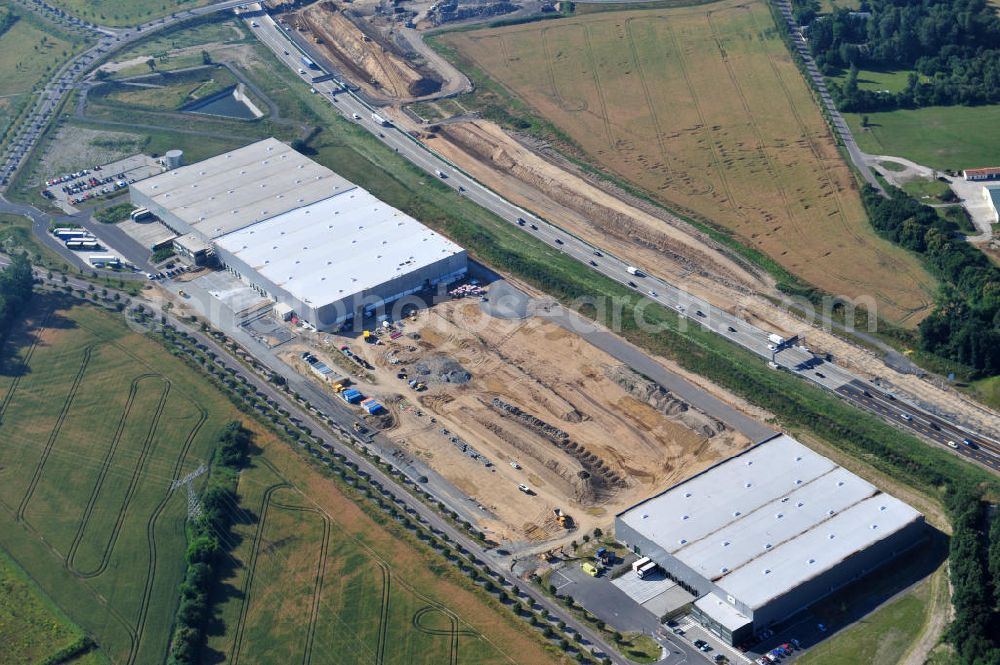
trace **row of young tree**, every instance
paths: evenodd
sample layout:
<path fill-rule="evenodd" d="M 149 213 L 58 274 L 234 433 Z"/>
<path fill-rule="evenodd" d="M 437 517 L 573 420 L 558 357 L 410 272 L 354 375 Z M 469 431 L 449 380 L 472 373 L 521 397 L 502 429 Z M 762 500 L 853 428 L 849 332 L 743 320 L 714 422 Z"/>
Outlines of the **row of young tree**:
<path fill-rule="evenodd" d="M 1000 374 L 1000 270 L 986 256 L 963 239 L 954 225 L 940 217 L 934 209 L 921 204 L 898 189 L 890 187 L 888 198 L 879 195 L 873 187 L 866 186 L 862 193 L 873 227 L 884 237 L 922 256 L 926 263 L 942 282 L 934 312 L 920 323 L 920 341 L 923 349 L 973 368 L 978 376 Z"/>
<path fill-rule="evenodd" d="M 828 15 L 817 16 L 817 6 L 813 0 L 796 0 L 795 15 L 805 24 L 810 47 L 820 69 L 829 75 L 843 69 L 852 70 L 844 84 L 832 86 L 840 108 L 849 111 L 872 111 L 933 105 L 1000 103 L 1000 17 L 987 0 L 865 0 L 860 12 L 840 8 Z M 912 70 L 905 88 L 897 92 L 861 90 L 858 86 L 857 68 L 901 70 Z"/>
<path fill-rule="evenodd" d="M 1000 511 L 993 511 L 992 519 L 988 514 L 987 507 L 978 491 L 968 487 L 960 487 L 949 495 L 947 505 L 952 521 L 953 533 L 950 541 L 949 564 L 954 619 L 947 637 L 956 649 L 959 665 L 1000 665 L 1000 613 L 998 609 L 1000 598 Z"/>
<path fill-rule="evenodd" d="M 14 256 L 9 266 L 0 272 L 0 341 L 2 341 L 19 315 L 25 308 L 32 295 L 33 277 L 30 261 L 24 253 Z"/>
<path fill-rule="evenodd" d="M 205 631 L 212 613 L 212 595 L 218 583 L 220 569 L 234 540 L 232 536 L 233 512 L 238 500 L 234 490 L 236 473 L 246 465 L 252 441 L 252 433 L 235 420 L 227 424 L 221 433 L 208 485 L 201 497 L 202 514 L 189 524 L 189 543 L 186 553 L 187 570 L 184 581 L 180 587 L 180 602 L 175 617 L 174 633 L 170 648 L 169 664 L 184 665 L 200 663 L 205 641 Z"/>

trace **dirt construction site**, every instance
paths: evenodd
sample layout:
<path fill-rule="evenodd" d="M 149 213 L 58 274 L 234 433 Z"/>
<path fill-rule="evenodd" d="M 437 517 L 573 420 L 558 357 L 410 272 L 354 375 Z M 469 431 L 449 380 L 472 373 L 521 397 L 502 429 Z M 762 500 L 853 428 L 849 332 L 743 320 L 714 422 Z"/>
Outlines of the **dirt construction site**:
<path fill-rule="evenodd" d="M 316 48 L 370 95 L 391 100 L 410 101 L 440 91 L 442 83 L 437 74 L 403 58 L 392 44 L 384 40 L 379 31 L 369 26 L 364 30 L 344 13 L 343 6 L 328 0 L 310 5 L 283 16 L 282 20 L 298 31 L 310 37 Z"/>
<path fill-rule="evenodd" d="M 480 524 L 492 537 L 510 541 L 567 541 L 600 526 L 606 527 L 616 512 L 749 446 L 747 438 L 687 404 L 568 331 L 537 317 L 515 320 L 494 318 L 483 312 L 477 299 L 440 302 L 413 318 L 394 324 L 396 340 L 385 330 L 374 344 L 336 335 L 320 334 L 282 346 L 282 358 L 307 376 L 311 372 L 300 356 L 307 350 L 338 372 L 349 375 L 354 388 L 384 404 L 386 414 L 366 417 L 369 425 L 380 429 L 406 453 L 430 465 L 476 503 L 482 516 Z M 345 345 L 371 369 L 351 359 L 339 349 Z M 571 518 L 561 525 L 556 508 Z"/>

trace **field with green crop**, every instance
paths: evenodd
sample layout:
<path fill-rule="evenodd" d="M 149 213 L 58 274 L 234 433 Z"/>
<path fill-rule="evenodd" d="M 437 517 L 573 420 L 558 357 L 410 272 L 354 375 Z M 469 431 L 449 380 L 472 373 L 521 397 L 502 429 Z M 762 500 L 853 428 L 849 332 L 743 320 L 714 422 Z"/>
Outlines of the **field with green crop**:
<path fill-rule="evenodd" d="M 854 178 L 841 157 L 808 88 L 781 41 L 766 3 L 726 1 L 701 6 L 600 13 L 527 24 L 440 34 L 434 40 L 471 75 L 482 72 L 555 127 L 588 161 L 635 185 L 670 209 L 727 229 L 795 275 L 828 293 L 875 297 L 881 318 L 912 327 L 930 311 L 936 283 L 915 257 L 877 236 L 867 221 Z M 511 107 L 498 96 L 477 109 L 491 118 L 491 105 Z"/>
<path fill-rule="evenodd" d="M 67 653 L 67 658 L 58 662 L 76 665 L 90 663 L 107 662 L 92 651 L 83 634 L 37 586 L 16 563 L 0 549 L 0 635 L 3 639 L 3 662 L 12 665 L 31 665 L 54 657 L 58 653 Z M 75 657 L 68 655 L 75 651 L 79 654 Z"/>
<path fill-rule="evenodd" d="M 53 0 L 49 3 L 89 22 L 115 27 L 138 25 L 163 16 L 168 16 L 176 12 L 187 11 L 208 4 L 210 0 Z"/>
<path fill-rule="evenodd" d="M 1000 105 L 969 107 L 960 106 L 946 107 L 935 107 L 863 114 L 868 116 L 869 127 L 862 127 L 862 114 L 844 113 L 861 149 L 869 154 L 900 156 L 935 169 L 960 171 L 966 168 L 998 165 L 1000 161 Z"/>
<path fill-rule="evenodd" d="M 240 504 L 255 516 L 236 529 L 241 539 L 229 585 L 237 590 L 222 608 L 221 616 L 228 627 L 225 634 L 210 638 L 209 647 L 227 662 L 266 665 L 294 662 L 325 663 L 335 653 L 339 664 L 350 665 L 374 662 L 400 665 L 542 663 L 556 662 L 508 611 L 492 609 L 455 576 L 440 555 L 421 551 L 394 537 L 337 490 L 290 458 L 290 450 L 265 447 L 263 458 L 240 478 Z"/>
<path fill-rule="evenodd" d="M 171 483 L 208 461 L 219 427 L 236 413 L 231 404 L 201 382 L 200 378 L 151 340 L 130 330 L 118 319 L 90 307 L 65 308 L 52 297 L 38 297 L 25 325 L 15 329 L 4 350 L 0 377 L 0 439 L 3 443 L 0 477 L 0 544 L 80 627 L 95 638 L 101 650 L 112 662 L 132 664 L 160 662 L 167 647 L 179 583 L 184 571 L 186 492 L 171 489 Z"/>

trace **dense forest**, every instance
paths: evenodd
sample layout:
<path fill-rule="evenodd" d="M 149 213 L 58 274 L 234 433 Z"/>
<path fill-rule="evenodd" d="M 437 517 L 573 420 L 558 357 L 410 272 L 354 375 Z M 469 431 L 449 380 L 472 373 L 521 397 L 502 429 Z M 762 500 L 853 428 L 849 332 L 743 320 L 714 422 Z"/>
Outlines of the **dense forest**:
<path fill-rule="evenodd" d="M 820 69 L 828 76 L 846 68 L 851 70 L 844 85 L 832 85 L 839 106 L 845 111 L 871 111 L 932 105 L 1000 103 L 1000 16 L 987 0 L 863 0 L 861 12 L 839 8 L 829 15 L 818 16 L 818 0 L 794 0 L 795 15 L 805 27 L 810 48 Z M 857 81 L 858 68 L 881 70 L 912 70 L 904 90 L 894 92 L 861 90 Z"/>
<path fill-rule="evenodd" d="M 882 236 L 922 256 L 928 266 L 942 282 L 934 312 L 920 324 L 920 341 L 923 349 L 971 367 L 980 375 L 1000 374 L 1000 270 L 980 251 L 964 240 L 954 225 L 938 216 L 935 210 L 919 203 L 898 189 L 889 188 L 889 198 L 880 196 L 874 188 L 865 186 L 863 198 L 874 227 Z"/>

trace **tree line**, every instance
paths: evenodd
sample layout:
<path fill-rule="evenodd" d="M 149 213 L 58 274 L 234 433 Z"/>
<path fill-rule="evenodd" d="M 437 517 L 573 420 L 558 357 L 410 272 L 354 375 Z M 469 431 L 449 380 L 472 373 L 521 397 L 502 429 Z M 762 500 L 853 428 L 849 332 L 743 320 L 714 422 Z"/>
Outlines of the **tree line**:
<path fill-rule="evenodd" d="M 212 612 L 212 595 L 217 586 L 221 566 L 227 556 L 232 542 L 233 510 L 239 500 L 234 490 L 236 475 L 246 464 L 252 441 L 252 433 L 235 420 L 225 426 L 219 437 L 209 482 L 200 499 L 202 511 L 200 516 L 189 523 L 189 542 L 186 552 L 187 571 L 180 589 L 180 601 L 175 617 L 174 635 L 170 647 L 169 665 L 187 665 L 201 662 L 201 655 L 205 642 L 205 631 Z"/>
<path fill-rule="evenodd" d="M 33 277 L 31 266 L 26 254 L 21 253 L 12 257 L 10 265 L 0 272 L 0 343 L 4 340 L 11 327 L 28 303 L 32 295 Z"/>
<path fill-rule="evenodd" d="M 1000 17 L 987 0 L 864 0 L 860 12 L 840 8 L 827 15 L 817 16 L 818 6 L 814 0 L 796 0 L 795 15 L 806 28 L 809 45 L 819 68 L 828 76 L 846 68 L 851 70 L 844 84 L 831 86 L 839 106 L 846 111 L 874 111 L 937 105 L 970 105 L 1000 102 Z M 863 90 L 858 87 L 858 68 L 901 70 L 911 70 L 905 89 L 896 92 Z"/>
<path fill-rule="evenodd" d="M 977 376 L 1000 374 L 1000 270 L 980 251 L 965 241 L 954 224 L 941 218 L 934 209 L 921 204 L 898 189 L 889 187 L 889 198 L 883 197 L 867 184 L 863 191 L 863 199 L 874 227 L 882 236 L 922 256 L 926 264 L 941 281 L 935 309 L 919 326 L 920 344 L 923 349 L 972 368 Z"/>
<path fill-rule="evenodd" d="M 987 508 L 978 489 L 962 486 L 949 494 L 946 502 L 953 528 L 949 549 L 949 563 L 954 619 L 948 631 L 948 640 L 954 645 L 958 658 L 958 665 L 1000 665 L 1000 614 L 997 609 L 1000 598 L 1000 512 L 995 510 L 991 520 L 987 515 Z"/>

